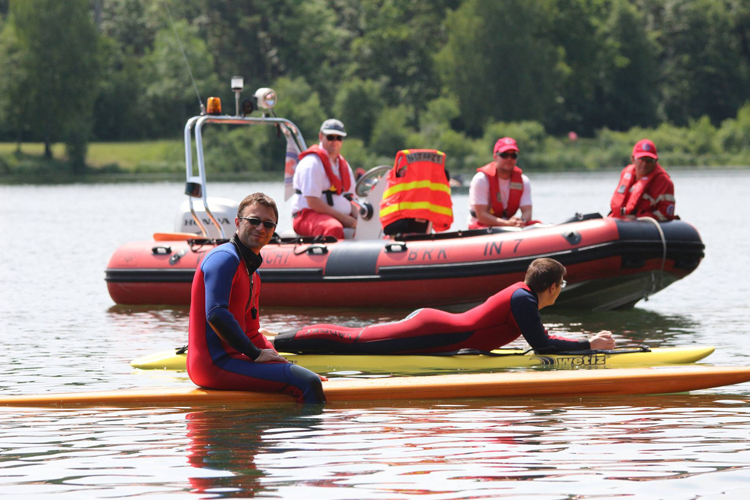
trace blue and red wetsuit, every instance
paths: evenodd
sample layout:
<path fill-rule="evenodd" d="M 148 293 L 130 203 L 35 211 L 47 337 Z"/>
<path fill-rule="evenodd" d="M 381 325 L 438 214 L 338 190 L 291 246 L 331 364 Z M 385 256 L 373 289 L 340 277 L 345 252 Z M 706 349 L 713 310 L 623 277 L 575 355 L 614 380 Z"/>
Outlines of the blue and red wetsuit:
<path fill-rule="evenodd" d="M 588 341 L 575 341 L 548 335 L 542 323 L 539 313 L 537 295 L 524 282 L 519 282 L 495 294 L 482 304 L 464 313 L 456 314 L 428 308 L 417 310 L 401 321 L 354 328 L 323 324 L 308 326 L 299 331 L 280 334 L 274 340 L 275 348 L 280 351 L 301 352 L 368 353 L 372 354 L 439 353 L 470 349 L 489 351 L 509 343 L 522 335 L 534 350 L 541 353 L 587 350 L 591 348 Z"/>
<path fill-rule="evenodd" d="M 192 284 L 187 365 L 188 374 L 195 384 L 205 388 L 229 390 L 245 390 L 288 393 L 297 397 L 300 402 L 317 403 L 325 401 L 319 376 L 308 370 L 290 363 L 257 363 L 253 361 L 259 356 L 260 350 L 274 348 L 259 331 L 258 313 L 260 289 L 260 277 L 256 270 L 262 262 L 262 258 L 247 248 L 236 237 L 230 242 L 219 246 L 208 253 L 197 270 Z"/>

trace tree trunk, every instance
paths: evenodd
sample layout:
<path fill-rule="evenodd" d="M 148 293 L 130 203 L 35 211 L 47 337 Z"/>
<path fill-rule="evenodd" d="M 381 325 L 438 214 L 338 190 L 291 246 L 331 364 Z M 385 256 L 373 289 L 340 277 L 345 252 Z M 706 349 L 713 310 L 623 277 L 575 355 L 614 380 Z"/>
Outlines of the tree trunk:
<path fill-rule="evenodd" d="M 45 146 L 44 157 L 47 159 L 51 160 L 53 157 L 51 148 L 49 128 L 49 124 L 45 122 L 44 131 L 44 142 Z"/>

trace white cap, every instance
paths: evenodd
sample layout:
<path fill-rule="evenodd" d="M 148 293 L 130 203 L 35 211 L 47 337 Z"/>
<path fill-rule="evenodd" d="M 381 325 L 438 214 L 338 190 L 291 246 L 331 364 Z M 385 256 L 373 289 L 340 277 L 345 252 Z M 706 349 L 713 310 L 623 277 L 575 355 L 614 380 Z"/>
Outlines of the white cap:
<path fill-rule="evenodd" d="M 343 137 L 347 137 L 344 126 L 342 122 L 336 119 L 329 119 L 324 121 L 321 127 L 320 132 L 326 135 L 338 135 Z"/>

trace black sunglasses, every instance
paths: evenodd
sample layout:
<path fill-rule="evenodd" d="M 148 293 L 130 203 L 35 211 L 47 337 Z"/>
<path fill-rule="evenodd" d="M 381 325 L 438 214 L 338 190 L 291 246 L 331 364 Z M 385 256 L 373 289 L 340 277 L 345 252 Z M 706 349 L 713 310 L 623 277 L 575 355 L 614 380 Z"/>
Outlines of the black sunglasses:
<path fill-rule="evenodd" d="M 503 152 L 505 153 L 500 153 L 497 155 L 504 159 L 511 158 L 516 159 L 518 158 L 518 154 L 516 153 L 511 153 Z"/>
<path fill-rule="evenodd" d="M 273 229 L 277 227 L 277 223 L 269 221 L 263 221 L 260 219 L 253 217 L 237 217 L 241 220 L 246 220 L 250 225 L 256 226 L 262 223 L 266 229 Z"/>
<path fill-rule="evenodd" d="M 656 159 L 652 157 L 648 157 L 644 156 L 636 159 L 643 161 L 647 163 L 652 163 L 656 162 Z"/>
<path fill-rule="evenodd" d="M 343 141 L 344 139 L 344 137 L 343 136 L 335 135 L 326 135 L 326 139 L 329 141 Z"/>

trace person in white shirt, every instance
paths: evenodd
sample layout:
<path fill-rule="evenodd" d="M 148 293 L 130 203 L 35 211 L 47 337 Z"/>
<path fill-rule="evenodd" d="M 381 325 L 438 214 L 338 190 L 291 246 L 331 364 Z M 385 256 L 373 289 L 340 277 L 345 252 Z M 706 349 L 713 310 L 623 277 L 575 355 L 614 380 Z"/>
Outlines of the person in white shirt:
<path fill-rule="evenodd" d="M 503 226 L 522 227 L 532 222 L 531 184 L 528 178 L 516 164 L 519 150 L 515 140 L 509 137 L 498 139 L 494 147 L 494 161 L 478 169 L 477 173 L 471 181 L 469 195 L 470 214 L 469 219 L 469 229 L 476 229 L 497 226 Z M 515 214 L 520 210 L 520 217 Z"/>
<path fill-rule="evenodd" d="M 294 174 L 293 183 L 295 194 L 292 200 L 293 228 L 299 236 L 332 236 L 338 239 L 344 239 L 344 228 L 355 228 L 357 209 L 351 202 L 355 185 L 355 180 L 352 170 L 340 152 L 346 132 L 342 122 L 335 119 L 328 119 L 322 124 L 319 134 L 319 144 L 312 146 L 302 153 Z"/>

